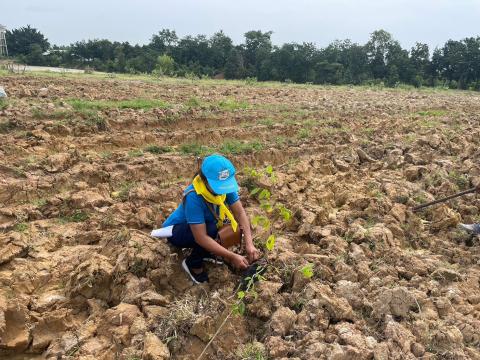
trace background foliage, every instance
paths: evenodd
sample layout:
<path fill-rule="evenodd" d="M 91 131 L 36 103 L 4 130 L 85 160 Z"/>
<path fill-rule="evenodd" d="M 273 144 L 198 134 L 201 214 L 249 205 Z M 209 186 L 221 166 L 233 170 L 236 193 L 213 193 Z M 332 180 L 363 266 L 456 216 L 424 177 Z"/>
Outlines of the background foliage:
<path fill-rule="evenodd" d="M 480 90 L 480 37 L 472 37 L 461 40 L 448 40 L 443 47 L 432 50 L 426 44 L 418 43 L 408 51 L 386 31 L 380 29 L 372 33 L 368 42 L 362 45 L 346 40 L 338 40 L 323 48 L 318 48 L 312 43 L 288 43 L 278 46 L 272 44 L 271 38 L 272 32 L 252 31 L 245 33 L 243 44 L 235 45 L 227 35 L 220 31 L 209 37 L 203 35 L 178 37 L 174 30 L 164 29 L 152 36 L 150 43 L 142 46 L 99 39 L 77 42 L 65 47 L 51 46 L 45 36 L 36 29 L 28 26 L 7 32 L 7 42 L 10 54 L 22 62 L 33 65 L 58 66 L 80 68 L 92 68 L 98 71 L 129 73 L 153 73 L 159 75 L 194 77 L 198 76 L 223 77 L 230 79 L 255 79 L 259 81 L 269 80 L 287 82 L 325 84 L 381 84 L 393 87 L 403 83 L 417 86 L 439 86 L 462 89 Z"/>

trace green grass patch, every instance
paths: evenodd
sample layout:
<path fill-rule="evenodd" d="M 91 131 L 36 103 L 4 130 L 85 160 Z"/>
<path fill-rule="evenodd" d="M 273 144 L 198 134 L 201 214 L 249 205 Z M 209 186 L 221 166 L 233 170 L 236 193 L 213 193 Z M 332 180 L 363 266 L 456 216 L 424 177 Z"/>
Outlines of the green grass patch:
<path fill-rule="evenodd" d="M 116 198 L 121 200 L 124 201 L 128 199 L 130 192 L 134 187 L 136 184 L 133 182 L 124 182 L 126 183 L 122 183 L 117 191 L 112 192 L 112 198 Z"/>
<path fill-rule="evenodd" d="M 190 108 L 199 108 L 205 105 L 201 100 L 196 97 L 191 97 L 186 101 L 185 106 L 186 106 Z"/>
<path fill-rule="evenodd" d="M 138 157 L 144 156 L 142 155 L 144 154 L 142 150 L 138 149 L 133 149 L 135 150 L 131 150 L 128 152 L 128 156 L 133 158 Z"/>
<path fill-rule="evenodd" d="M 210 147 L 193 142 L 194 143 L 186 143 L 181 145 L 179 149 L 181 153 L 186 154 L 198 156 L 203 156 L 208 155 L 214 152 L 214 149 Z"/>
<path fill-rule="evenodd" d="M 59 218 L 59 222 L 63 224 L 68 223 L 74 222 L 75 223 L 83 222 L 89 219 L 89 215 L 81 210 L 77 210 L 72 214 L 67 216 L 63 216 Z"/>
<path fill-rule="evenodd" d="M 101 153 L 99 154 L 102 159 L 110 159 L 112 157 L 113 153 L 110 151 L 101 151 L 103 152 L 99 152 Z"/>
<path fill-rule="evenodd" d="M 434 117 L 443 116 L 447 114 L 447 111 L 445 110 L 436 109 L 433 109 L 429 110 L 421 111 L 417 112 L 418 115 L 428 117 Z"/>
<path fill-rule="evenodd" d="M 37 199 L 33 201 L 32 200 L 32 204 L 38 207 L 41 207 L 47 204 L 47 200 L 42 198 L 38 199 Z"/>
<path fill-rule="evenodd" d="M 459 173 L 455 171 L 452 171 L 448 173 L 449 180 L 450 179 L 458 188 L 458 189 L 462 191 L 467 189 L 469 185 L 469 180 L 467 176 L 463 174 Z"/>
<path fill-rule="evenodd" d="M 263 119 L 258 122 L 261 125 L 267 126 L 269 128 L 273 128 L 273 127 L 275 123 L 273 119 L 269 118 L 265 119 Z"/>
<path fill-rule="evenodd" d="M 248 102 L 242 101 L 238 101 L 234 99 L 225 99 L 227 100 L 223 100 L 219 101 L 217 105 L 220 110 L 228 111 L 243 110 L 247 109 L 249 106 Z"/>
<path fill-rule="evenodd" d="M 184 154 L 199 156 L 206 156 L 216 152 L 218 152 L 226 155 L 231 154 L 235 155 L 251 153 L 262 150 L 264 148 L 263 144 L 258 141 L 246 142 L 241 141 L 234 139 L 226 139 L 222 144 L 215 146 L 209 146 L 200 144 L 196 142 L 182 144 L 179 149 L 180 152 Z"/>
<path fill-rule="evenodd" d="M 2 98 L 0 100 L 0 110 L 4 110 L 8 105 L 8 101 Z"/>
<path fill-rule="evenodd" d="M 18 223 L 14 226 L 14 230 L 18 232 L 24 232 L 28 230 L 28 224 L 24 223 Z"/>
<path fill-rule="evenodd" d="M 351 132 L 351 129 L 348 127 L 322 127 L 320 131 L 322 134 L 327 135 L 336 135 L 338 134 Z"/>
<path fill-rule="evenodd" d="M 144 109 L 146 110 L 154 108 L 168 108 L 169 104 L 165 101 L 153 99 L 135 99 L 115 101 L 99 100 L 90 100 L 72 99 L 67 101 L 76 111 L 93 110 L 123 109 Z"/>
<path fill-rule="evenodd" d="M 251 153 L 262 150 L 264 146 L 260 142 L 256 141 L 250 142 L 243 142 L 236 140 L 225 140 L 222 144 L 218 149 L 220 153 L 225 154 L 238 154 Z"/>
<path fill-rule="evenodd" d="M 167 153 L 172 151 L 172 148 L 168 146 L 163 146 L 151 145 L 147 145 L 149 146 L 145 147 L 144 151 L 154 154 L 160 154 Z"/>
<path fill-rule="evenodd" d="M 298 131 L 297 136 L 300 139 L 308 139 L 306 138 L 310 137 L 311 132 L 310 129 L 304 128 L 303 128 Z"/>
<path fill-rule="evenodd" d="M 78 113 L 88 126 L 92 127 L 96 127 L 99 131 L 103 131 L 107 130 L 108 126 L 106 121 L 97 111 L 91 110 L 83 109 L 78 111 Z"/>
<path fill-rule="evenodd" d="M 264 347 L 259 343 L 255 342 L 256 343 L 248 343 L 243 345 L 237 350 L 236 354 L 238 359 L 247 360 L 267 360 L 268 358 Z"/>

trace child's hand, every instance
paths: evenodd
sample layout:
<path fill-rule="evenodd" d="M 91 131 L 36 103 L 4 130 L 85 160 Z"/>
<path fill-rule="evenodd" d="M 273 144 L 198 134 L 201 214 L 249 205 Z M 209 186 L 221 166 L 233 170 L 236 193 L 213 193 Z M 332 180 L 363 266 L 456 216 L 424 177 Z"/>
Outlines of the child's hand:
<path fill-rule="evenodd" d="M 243 256 L 237 254 L 233 254 L 230 260 L 231 260 L 232 267 L 233 266 L 238 269 L 242 270 L 246 269 L 249 265 L 248 260 Z"/>
<path fill-rule="evenodd" d="M 249 262 L 252 263 L 257 260 L 258 260 L 260 256 L 260 252 L 256 249 L 254 245 L 250 245 L 252 246 L 246 246 L 246 251 Z"/>

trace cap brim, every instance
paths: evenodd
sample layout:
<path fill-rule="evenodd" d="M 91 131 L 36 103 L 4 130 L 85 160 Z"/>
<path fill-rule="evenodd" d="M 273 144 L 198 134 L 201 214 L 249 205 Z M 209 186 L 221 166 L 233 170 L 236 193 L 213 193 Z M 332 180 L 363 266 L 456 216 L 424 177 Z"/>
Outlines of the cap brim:
<path fill-rule="evenodd" d="M 207 178 L 209 184 L 211 188 L 215 193 L 221 195 L 239 191 L 239 187 L 237 182 L 234 176 L 233 175 L 230 179 L 224 180 L 216 180 L 218 179 L 212 180 Z"/>

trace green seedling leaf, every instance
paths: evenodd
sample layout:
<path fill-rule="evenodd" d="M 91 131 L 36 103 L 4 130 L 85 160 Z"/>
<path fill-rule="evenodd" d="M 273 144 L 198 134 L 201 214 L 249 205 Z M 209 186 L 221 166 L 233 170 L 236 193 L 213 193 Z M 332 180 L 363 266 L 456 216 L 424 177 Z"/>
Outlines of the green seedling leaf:
<path fill-rule="evenodd" d="M 240 300 L 242 300 L 245 296 L 245 292 L 243 291 L 239 291 L 237 294 L 237 298 Z"/>
<path fill-rule="evenodd" d="M 265 245 L 267 250 L 272 251 L 275 245 L 275 237 L 273 234 L 268 237 Z"/>
<path fill-rule="evenodd" d="M 266 174 L 268 174 L 270 176 L 274 175 L 273 174 L 273 167 L 270 165 L 268 165 L 265 170 Z"/>
<path fill-rule="evenodd" d="M 260 207 L 265 211 L 268 213 L 271 213 L 273 210 L 273 206 L 267 201 L 263 201 L 262 203 L 261 201 Z"/>
<path fill-rule="evenodd" d="M 233 309 L 233 313 L 236 315 L 244 315 L 245 311 L 245 305 L 243 301 L 240 301 L 234 305 Z"/>
<path fill-rule="evenodd" d="M 253 196 L 260 192 L 261 190 L 261 188 L 257 187 L 253 189 L 250 193 L 251 196 Z"/>
<path fill-rule="evenodd" d="M 268 218 L 264 218 L 262 224 L 261 224 L 264 230 L 269 230 L 271 225 L 270 220 Z"/>
<path fill-rule="evenodd" d="M 255 227 L 260 226 L 266 230 L 268 230 L 270 227 L 270 220 L 264 216 L 261 216 L 257 215 L 252 219 L 252 223 L 253 227 Z"/>
<path fill-rule="evenodd" d="M 262 200 L 269 200 L 271 196 L 271 195 L 270 191 L 266 189 L 262 189 L 258 196 L 259 199 Z"/>
<path fill-rule="evenodd" d="M 308 279 L 312 278 L 314 274 L 313 269 L 313 265 L 311 264 L 307 264 L 300 270 L 302 273 L 304 277 L 304 278 Z"/>

